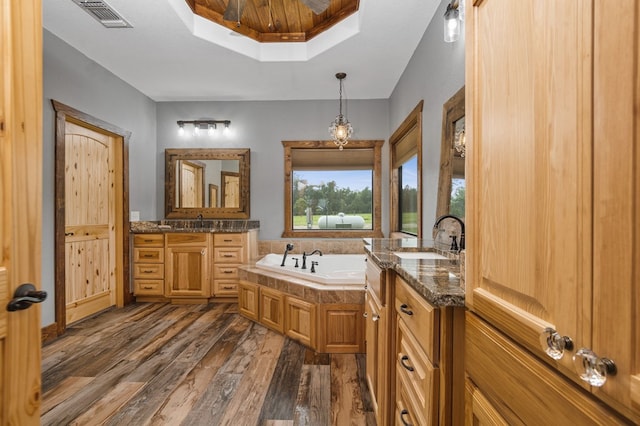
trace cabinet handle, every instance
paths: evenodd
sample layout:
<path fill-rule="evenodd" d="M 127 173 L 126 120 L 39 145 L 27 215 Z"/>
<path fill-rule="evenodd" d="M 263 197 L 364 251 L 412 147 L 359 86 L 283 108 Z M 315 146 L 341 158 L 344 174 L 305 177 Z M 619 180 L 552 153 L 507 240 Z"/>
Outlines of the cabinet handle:
<path fill-rule="evenodd" d="M 364 318 L 367 318 L 368 317 L 368 313 L 366 312 L 364 312 L 363 315 Z"/>
<path fill-rule="evenodd" d="M 232 290 L 235 288 L 232 286 L 223 286 L 223 289 L 228 290 Z"/>
<path fill-rule="evenodd" d="M 400 414 L 400 418 L 404 426 L 414 426 L 406 421 L 405 422 L 404 416 L 409 414 L 408 410 L 404 409 L 403 409 Z"/>
<path fill-rule="evenodd" d="M 380 315 L 378 314 L 374 314 L 372 317 L 372 321 L 376 322 L 380 319 Z"/>
<path fill-rule="evenodd" d="M 145 273 L 152 273 L 155 271 L 151 270 L 145 270 L 141 272 Z"/>
<path fill-rule="evenodd" d="M 598 357 L 592 350 L 585 348 L 580 348 L 573 357 L 574 365 L 581 380 L 586 382 L 595 387 L 600 387 L 604 385 L 607 379 L 607 376 L 615 376 L 617 373 L 617 368 L 615 364 L 611 359 Z"/>
<path fill-rule="evenodd" d="M 230 258 L 234 256 L 230 254 L 229 254 L 224 254 L 223 257 L 228 258 Z"/>
<path fill-rule="evenodd" d="M 401 358 L 400 362 L 403 367 L 407 370 L 411 372 L 415 371 L 414 370 L 414 367 L 405 363 L 405 362 L 409 360 L 409 358 L 407 355 L 403 355 Z"/>
<path fill-rule="evenodd" d="M 557 360 L 561 359 L 564 355 L 565 349 L 569 351 L 573 350 L 573 343 L 570 337 L 566 336 L 561 336 L 555 329 L 548 327 L 540 334 L 540 342 L 543 350 L 550 358 Z"/>
<path fill-rule="evenodd" d="M 228 239 L 226 239 L 222 241 L 226 242 L 231 242 L 234 240 Z"/>
<path fill-rule="evenodd" d="M 364 290 L 367 290 L 368 288 L 368 286 L 366 285 L 364 285 Z"/>
<path fill-rule="evenodd" d="M 152 258 L 155 256 L 152 254 L 145 254 L 143 255 L 142 256 L 142 257 L 147 258 Z"/>
<path fill-rule="evenodd" d="M 206 249 L 202 249 L 201 251 L 201 255 L 204 256 L 206 253 Z"/>
<path fill-rule="evenodd" d="M 225 274 L 232 274 L 235 272 L 232 270 L 223 270 L 222 272 Z"/>
<path fill-rule="evenodd" d="M 400 306 L 400 310 L 407 315 L 411 316 L 413 315 L 413 311 L 409 309 L 407 304 L 403 304 Z"/>
<path fill-rule="evenodd" d="M 148 289 L 149 290 L 154 288 L 151 286 L 146 286 L 146 285 L 141 288 L 146 289 Z"/>

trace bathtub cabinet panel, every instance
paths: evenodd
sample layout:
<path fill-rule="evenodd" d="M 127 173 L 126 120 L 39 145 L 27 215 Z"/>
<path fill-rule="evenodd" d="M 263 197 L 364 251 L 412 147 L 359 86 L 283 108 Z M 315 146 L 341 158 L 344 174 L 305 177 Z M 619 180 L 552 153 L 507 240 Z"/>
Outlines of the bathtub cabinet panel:
<path fill-rule="evenodd" d="M 245 281 L 240 281 L 238 285 L 238 308 L 240 314 L 254 321 L 259 321 L 259 286 L 255 284 Z"/>
<path fill-rule="evenodd" d="M 284 330 L 284 295 L 280 292 L 265 287 L 261 287 L 259 294 L 260 305 L 259 314 L 260 322 L 264 325 L 283 334 Z"/>
<path fill-rule="evenodd" d="M 316 338 L 317 318 L 316 305 L 296 298 L 287 296 L 285 299 L 285 313 L 284 330 L 286 335 L 295 340 L 307 346 L 312 347 L 316 347 Z"/>
<path fill-rule="evenodd" d="M 324 327 L 319 330 L 319 346 L 321 352 L 340 353 L 360 353 L 364 351 L 364 309 L 362 304 L 325 304 L 320 306 L 320 314 Z"/>

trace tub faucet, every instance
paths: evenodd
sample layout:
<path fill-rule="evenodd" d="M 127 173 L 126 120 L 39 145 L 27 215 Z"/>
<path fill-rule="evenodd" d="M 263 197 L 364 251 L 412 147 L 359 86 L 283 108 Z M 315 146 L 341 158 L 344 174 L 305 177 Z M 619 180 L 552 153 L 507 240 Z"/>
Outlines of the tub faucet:
<path fill-rule="evenodd" d="M 437 229 L 443 220 L 449 218 L 456 220 L 460 224 L 461 232 L 459 244 L 457 242 L 455 236 L 453 236 L 452 241 L 451 250 L 460 251 L 465 249 L 465 225 L 463 221 L 459 217 L 452 215 L 443 215 L 437 219 L 435 223 L 433 229 Z"/>
<path fill-rule="evenodd" d="M 310 253 L 303 252 L 303 260 L 301 269 L 306 269 L 306 259 L 308 256 L 312 256 L 314 254 L 319 254 L 321 257 L 323 254 L 320 250 L 316 249 Z"/>
<path fill-rule="evenodd" d="M 294 245 L 289 243 L 286 246 L 282 261 L 280 266 L 283 267 L 285 266 L 285 262 L 288 252 L 294 249 Z"/>

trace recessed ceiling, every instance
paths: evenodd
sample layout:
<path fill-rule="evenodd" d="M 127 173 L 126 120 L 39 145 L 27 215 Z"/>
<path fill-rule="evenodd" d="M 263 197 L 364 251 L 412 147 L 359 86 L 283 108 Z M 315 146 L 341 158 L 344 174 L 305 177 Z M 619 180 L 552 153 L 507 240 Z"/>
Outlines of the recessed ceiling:
<path fill-rule="evenodd" d="M 320 34 L 357 11 L 359 4 L 359 0 L 185 0 L 195 14 L 227 28 L 232 31 L 260 42 L 268 43 L 283 42 L 288 43 L 305 42 Z"/>
<path fill-rule="evenodd" d="M 47 30 L 155 101 L 208 101 L 337 99 L 336 72 L 346 72 L 348 76 L 344 84 L 347 99 L 388 99 L 401 76 L 439 5 L 441 0 L 359 0 L 357 11 L 306 42 L 294 43 L 273 42 L 260 43 L 194 13 L 184 0 L 106 0 L 133 28 L 107 29 L 77 6 L 72 0 L 43 0 L 43 26 Z M 263 6 L 265 0 L 246 0 Z M 227 0 L 211 0 L 211 4 L 218 1 L 225 5 Z M 285 0 L 286 4 L 299 0 Z"/>

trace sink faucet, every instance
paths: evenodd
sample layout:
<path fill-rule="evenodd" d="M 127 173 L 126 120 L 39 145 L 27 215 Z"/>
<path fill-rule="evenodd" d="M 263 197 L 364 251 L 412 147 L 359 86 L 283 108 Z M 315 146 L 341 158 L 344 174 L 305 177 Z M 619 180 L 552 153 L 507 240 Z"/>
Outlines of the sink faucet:
<path fill-rule="evenodd" d="M 198 228 L 203 228 L 203 216 L 202 214 L 198 214 L 197 216 L 198 224 L 199 224 Z"/>
<path fill-rule="evenodd" d="M 280 266 L 283 267 L 285 266 L 285 262 L 288 252 L 294 249 L 294 245 L 289 243 L 286 246 L 283 258 Z"/>
<path fill-rule="evenodd" d="M 310 253 L 303 252 L 303 261 L 301 269 L 306 269 L 306 259 L 308 256 L 312 256 L 314 254 L 319 254 L 321 257 L 323 254 L 320 250 L 316 249 Z"/>
<path fill-rule="evenodd" d="M 438 228 L 440 223 L 445 219 L 450 218 L 456 220 L 460 224 L 461 232 L 459 244 L 458 246 L 455 236 L 452 236 L 452 241 L 451 250 L 455 250 L 460 251 L 465 249 L 465 225 L 463 221 L 459 217 L 452 215 L 443 215 L 437 219 L 435 223 L 433 228 L 436 229 Z"/>

